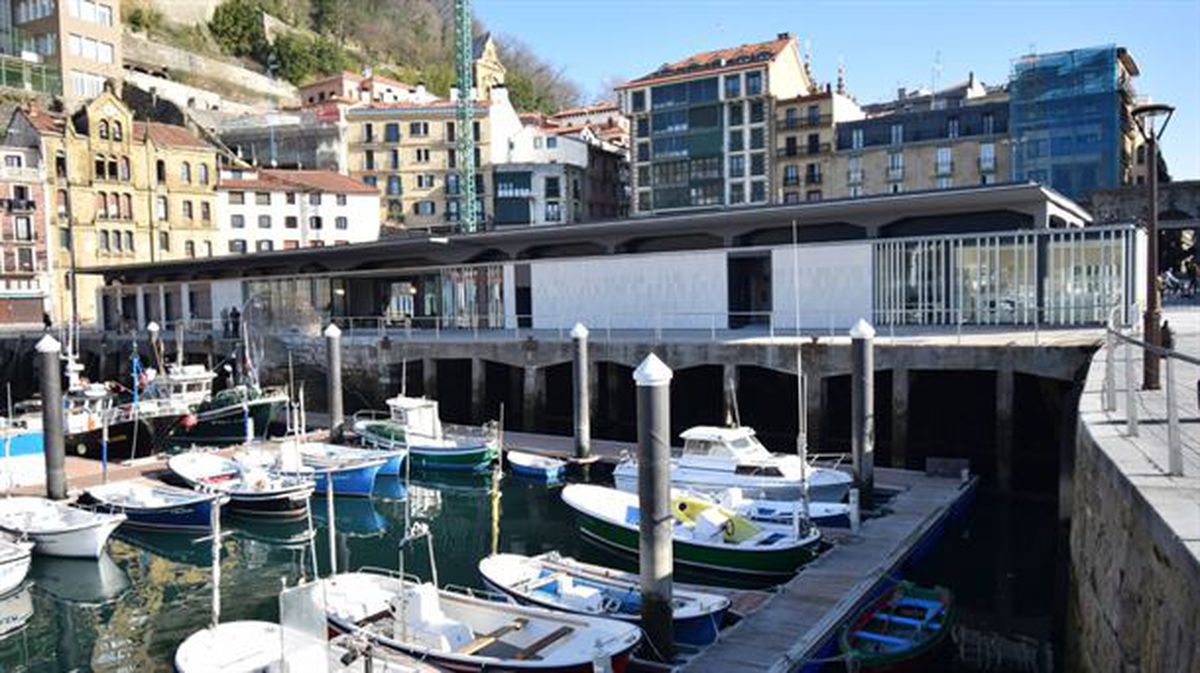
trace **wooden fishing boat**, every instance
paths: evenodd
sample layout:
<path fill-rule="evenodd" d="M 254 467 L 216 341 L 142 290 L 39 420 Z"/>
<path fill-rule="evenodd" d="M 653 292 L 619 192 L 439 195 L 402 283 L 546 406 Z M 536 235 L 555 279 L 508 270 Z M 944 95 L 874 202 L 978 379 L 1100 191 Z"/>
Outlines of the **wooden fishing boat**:
<path fill-rule="evenodd" d="M 477 566 L 486 583 L 521 603 L 574 613 L 612 618 L 640 625 L 641 597 L 639 579 L 636 575 L 580 562 L 551 552 L 533 557 L 515 554 L 497 554 L 482 559 Z M 674 638 L 678 642 L 693 645 L 706 645 L 715 641 L 730 603 L 724 596 L 675 587 L 672 602 Z"/>
<path fill-rule="evenodd" d="M 889 672 L 935 670 L 939 646 L 947 637 L 955 615 L 953 596 L 950 591 L 942 587 L 924 588 L 908 582 L 901 582 L 866 607 L 839 633 L 839 644 L 843 656 L 857 665 L 859 670 Z"/>
<path fill-rule="evenodd" d="M 6 539 L 0 538 L 0 595 L 4 595 L 14 590 L 23 583 L 29 571 L 32 559 L 33 544 L 25 542 L 17 542 Z"/>
<path fill-rule="evenodd" d="M 675 497 L 672 502 L 674 559 L 676 563 L 710 571 L 755 575 L 780 579 L 790 576 L 819 553 L 821 534 L 815 527 L 802 528 L 798 531 L 791 526 L 754 522 L 709 502 L 698 499 L 688 502 Z M 576 511 L 583 535 L 633 554 L 638 554 L 640 509 L 637 496 L 620 490 L 585 484 L 572 484 L 563 489 L 562 500 Z"/>
<path fill-rule="evenodd" d="M 750 497 L 769 500 L 794 501 L 801 499 L 806 479 L 810 501 L 839 502 L 847 496 L 852 480 L 850 475 L 835 469 L 807 465 L 796 455 L 771 453 L 758 441 L 753 429 L 744 426 L 730 428 L 706 426 L 696 426 L 682 433 L 683 447 L 672 451 L 670 477 L 672 486 L 707 493 L 738 487 Z M 638 471 L 636 458 L 630 457 L 619 463 L 613 474 L 618 489 L 630 492 L 636 492 Z"/>
<path fill-rule="evenodd" d="M 245 442 L 248 430 L 256 437 L 264 437 L 271 421 L 288 401 L 286 393 L 281 390 L 262 388 L 256 385 L 240 384 L 213 394 L 207 389 L 202 397 L 196 399 L 196 392 L 190 388 L 196 379 L 204 377 L 206 382 L 212 379 L 213 373 L 199 365 L 188 365 L 175 371 L 168 369 L 168 379 L 180 386 L 189 386 L 186 398 L 192 409 L 191 415 L 175 428 L 164 442 L 168 448 L 181 449 L 196 447 L 225 447 Z"/>
<path fill-rule="evenodd" d="M 229 510 L 244 515 L 263 518 L 297 518 L 306 516 L 309 498 L 314 491 L 314 484 L 310 479 L 274 474 L 268 470 L 243 464 L 216 454 L 200 451 L 191 451 L 173 456 L 167 461 L 168 468 L 177 479 L 196 490 L 219 493 L 229 496 Z"/>
<path fill-rule="evenodd" d="M 12 497 L 0 500 L 0 530 L 33 543 L 35 552 L 41 555 L 90 558 L 99 558 L 103 551 L 110 536 L 117 527 L 127 519 L 124 515 L 92 512 L 62 503 L 37 497 Z"/>
<path fill-rule="evenodd" d="M 386 419 L 368 419 L 356 420 L 353 425 L 354 432 L 365 445 L 388 450 L 407 448 L 413 469 L 429 470 L 484 471 L 499 454 L 499 447 L 494 437 L 485 428 L 470 428 L 459 426 L 442 426 L 437 401 L 400 395 L 388 400 L 389 414 Z"/>
<path fill-rule="evenodd" d="M 340 633 L 356 633 L 379 646 L 412 656 L 444 669 L 460 672 L 505 671 L 528 671 L 585 673 L 605 663 L 618 673 L 622 672 L 641 636 L 639 627 L 615 620 L 583 615 L 573 615 L 472 596 L 385 574 L 361 572 L 340 574 L 325 581 L 326 613 L 331 628 Z"/>
<path fill-rule="evenodd" d="M 79 499 L 80 504 L 99 511 L 124 514 L 128 519 L 126 525 L 150 529 L 186 532 L 191 531 L 208 531 L 211 526 L 213 507 L 218 508 L 229 499 L 217 493 L 208 493 L 171 486 L 167 484 L 136 480 L 130 480 L 89 487 Z"/>
<path fill-rule="evenodd" d="M 514 474 L 550 483 L 561 481 L 566 470 L 567 465 L 566 461 L 550 457 L 514 450 L 505 451 L 505 460 Z"/>
<path fill-rule="evenodd" d="M 235 456 L 236 460 L 244 465 L 264 468 L 282 476 L 313 480 L 316 493 L 326 493 L 331 479 L 335 494 L 340 496 L 371 497 L 377 476 L 391 457 L 388 453 L 319 442 L 310 442 L 290 439 L 279 443 L 257 443 L 249 446 Z"/>

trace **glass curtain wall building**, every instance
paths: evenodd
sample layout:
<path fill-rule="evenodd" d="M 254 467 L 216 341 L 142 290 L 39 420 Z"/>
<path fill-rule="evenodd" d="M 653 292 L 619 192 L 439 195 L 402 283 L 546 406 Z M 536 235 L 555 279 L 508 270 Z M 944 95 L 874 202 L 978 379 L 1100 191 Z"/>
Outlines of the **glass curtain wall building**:
<path fill-rule="evenodd" d="M 1014 62 L 1009 84 L 1010 134 L 1013 145 L 1013 180 L 1043 183 L 1074 199 L 1084 199 L 1095 189 L 1113 188 L 1131 182 L 1131 155 L 1134 139 L 1130 110 L 1134 103 L 1133 77 L 1138 74 L 1137 66 L 1124 48 L 1105 46 L 1021 57 Z"/>
<path fill-rule="evenodd" d="M 651 164 L 647 168 L 651 169 L 653 207 L 658 210 L 719 205 L 724 203 L 723 136 L 723 106 L 720 99 L 719 76 L 651 87 L 649 126 Z"/>

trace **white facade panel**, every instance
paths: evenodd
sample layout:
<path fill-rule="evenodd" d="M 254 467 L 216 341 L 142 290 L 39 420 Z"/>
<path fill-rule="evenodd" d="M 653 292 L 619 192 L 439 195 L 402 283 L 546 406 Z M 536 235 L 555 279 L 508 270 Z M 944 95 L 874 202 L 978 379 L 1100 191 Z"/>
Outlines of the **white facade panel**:
<path fill-rule="evenodd" d="M 798 276 L 800 326 L 807 329 L 830 328 L 845 330 L 860 318 L 872 320 L 872 250 L 869 241 L 839 244 L 783 246 L 772 249 L 772 292 L 774 323 L 777 329 L 796 328 L 797 268 Z"/>
<path fill-rule="evenodd" d="M 558 260 L 535 261 L 531 265 L 531 283 L 533 322 L 535 328 L 572 327 L 577 321 L 593 329 L 652 329 L 659 325 L 663 328 L 710 329 L 715 318 L 718 327 L 723 327 L 728 305 L 727 263 L 725 250 L 706 252 L 664 253 Z"/>

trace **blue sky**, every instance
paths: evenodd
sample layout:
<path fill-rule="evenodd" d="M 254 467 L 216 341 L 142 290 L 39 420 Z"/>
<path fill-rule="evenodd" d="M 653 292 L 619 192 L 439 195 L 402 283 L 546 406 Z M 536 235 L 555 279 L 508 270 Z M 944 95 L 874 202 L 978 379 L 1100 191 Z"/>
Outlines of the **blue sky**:
<path fill-rule="evenodd" d="M 1129 48 L 1143 73 L 1135 82 L 1138 92 L 1178 107 L 1164 138 L 1163 151 L 1175 179 L 1200 179 L 1200 0 L 1155 0 L 1135 2 L 1068 0 L 1011 0 L 1007 2 L 917 0 L 554 0 L 474 0 L 474 12 L 492 31 L 519 37 L 578 83 L 591 99 L 600 96 L 604 82 L 646 74 L 665 62 L 710 49 L 769 39 L 785 30 L 811 44 L 815 74 L 820 81 L 834 81 L 839 62 L 845 65 L 849 90 L 862 103 L 893 97 L 898 86 L 929 86 L 940 62 L 939 82 L 943 85 L 964 79 L 970 70 L 988 84 L 1005 81 L 1013 58 L 1033 50 L 1044 52 L 1114 43 Z"/>

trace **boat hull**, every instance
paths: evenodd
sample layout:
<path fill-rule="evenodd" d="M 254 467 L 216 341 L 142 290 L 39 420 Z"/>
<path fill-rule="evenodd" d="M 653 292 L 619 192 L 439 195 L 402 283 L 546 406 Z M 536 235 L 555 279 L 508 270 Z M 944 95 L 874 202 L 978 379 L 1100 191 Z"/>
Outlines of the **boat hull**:
<path fill-rule="evenodd" d="M 676 538 L 673 542 L 673 555 L 676 563 L 707 571 L 754 575 L 767 577 L 784 578 L 794 575 L 800 567 L 806 564 L 817 556 L 817 543 L 777 550 L 757 551 L 730 548 L 724 549 L 696 545 Z M 639 550 L 639 532 L 637 528 L 622 526 L 576 509 L 581 531 L 588 537 L 637 556 Z"/>
<path fill-rule="evenodd" d="M 842 655 L 853 662 L 858 670 L 880 673 L 898 673 L 912 671 L 939 670 L 944 667 L 939 665 L 944 654 L 942 646 L 948 636 L 955 617 L 954 601 L 950 592 L 942 588 L 925 589 L 906 583 L 901 583 L 878 598 L 865 608 L 840 631 L 838 642 Z M 875 614 L 888 611 L 898 598 L 902 599 L 911 596 L 942 604 L 940 627 L 923 638 L 910 640 L 907 648 L 890 648 L 885 651 L 867 652 L 856 648 L 852 641 L 852 634 L 868 628 Z"/>
<path fill-rule="evenodd" d="M 181 422 L 183 415 L 165 415 L 122 422 L 108 427 L 107 452 L 107 461 L 116 462 L 152 456 L 161 450 L 167 437 Z M 65 445 L 67 453 L 95 460 L 102 460 L 105 454 L 103 428 L 97 427 L 91 430 L 66 434 Z"/>
<path fill-rule="evenodd" d="M 439 447 L 416 445 L 411 445 L 409 449 L 413 469 L 436 471 L 479 472 L 487 469 L 498 454 L 494 446 L 486 443 L 450 449 Z"/>
<path fill-rule="evenodd" d="M 521 465 L 514 463 L 509 463 L 511 469 L 513 473 L 527 479 L 548 482 L 548 483 L 561 481 L 565 470 L 563 467 L 547 468 L 540 468 Z"/>
<path fill-rule="evenodd" d="M 265 495 L 238 493 L 229 493 L 230 500 L 228 506 L 232 513 L 251 518 L 284 520 L 302 518 L 307 514 L 309 497 L 313 491 L 311 487 L 281 492 L 273 492 Z"/>
<path fill-rule="evenodd" d="M 315 493 L 325 493 L 328 489 L 331 473 L 334 494 L 339 496 L 368 497 L 372 495 L 377 475 L 380 473 L 383 463 L 376 461 L 374 462 L 337 468 L 330 470 L 316 467 L 312 473 L 296 473 L 296 476 L 310 475 L 315 480 Z"/>
<path fill-rule="evenodd" d="M 0 596 L 6 595 L 21 585 L 28 574 L 32 560 L 32 554 L 29 550 L 22 553 L 17 553 L 0 561 Z"/>
<path fill-rule="evenodd" d="M 123 521 L 121 518 L 101 522 L 85 527 L 59 532 L 29 533 L 27 538 L 35 544 L 34 552 L 41 555 L 71 558 L 99 558 L 103 552 L 110 536 Z"/>
<path fill-rule="evenodd" d="M 99 511 L 124 514 L 127 518 L 126 526 L 150 530 L 188 532 L 201 532 L 210 530 L 213 510 L 217 502 L 216 498 L 162 507 L 136 507 L 111 505 L 97 501 L 92 507 Z"/>
<path fill-rule="evenodd" d="M 246 425 L 245 420 L 247 413 L 252 420 L 255 434 L 261 436 L 266 430 L 271 420 L 283 405 L 283 400 L 275 398 L 264 398 L 247 402 L 245 413 L 241 404 L 232 405 L 200 413 L 195 424 L 188 429 L 179 424 L 166 440 L 164 446 L 173 449 L 184 449 L 194 447 L 224 447 L 240 444 L 246 441 Z"/>

